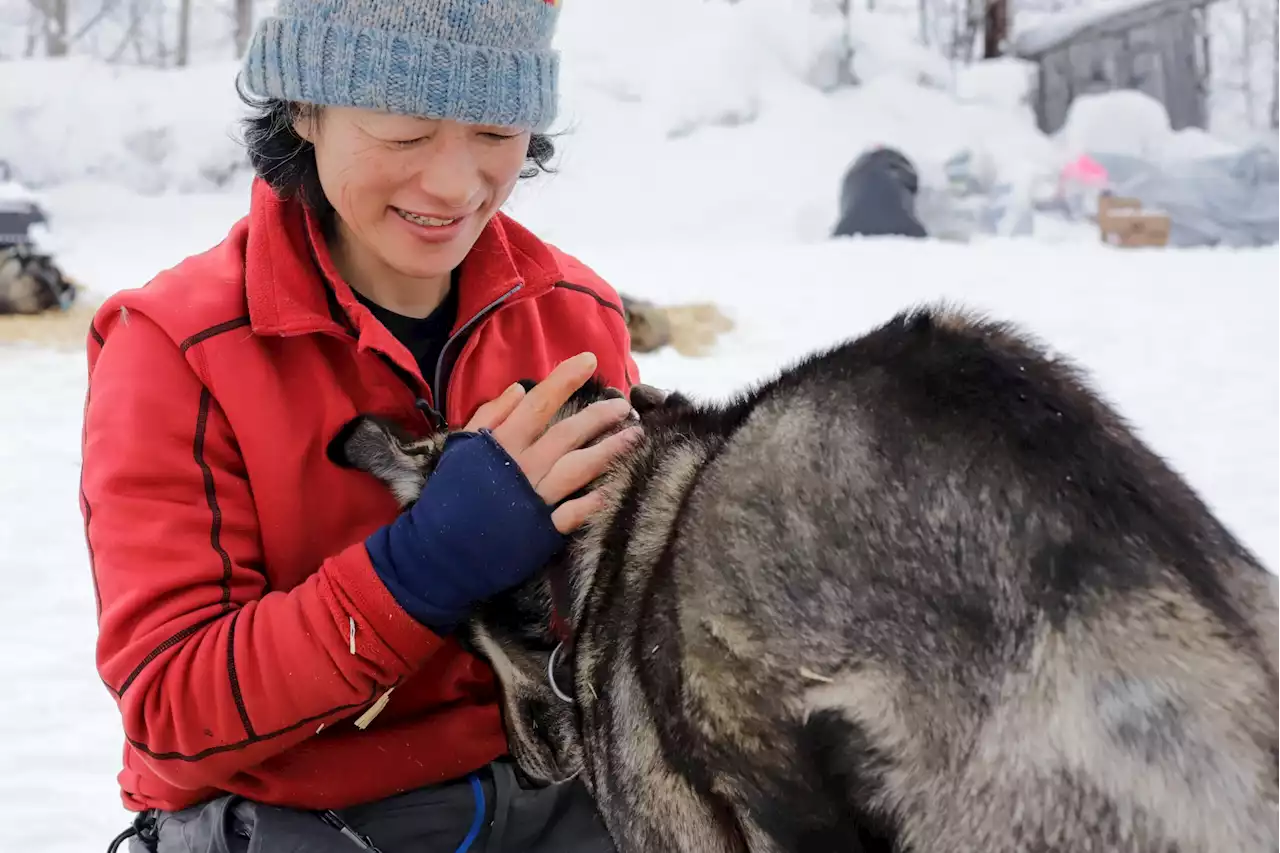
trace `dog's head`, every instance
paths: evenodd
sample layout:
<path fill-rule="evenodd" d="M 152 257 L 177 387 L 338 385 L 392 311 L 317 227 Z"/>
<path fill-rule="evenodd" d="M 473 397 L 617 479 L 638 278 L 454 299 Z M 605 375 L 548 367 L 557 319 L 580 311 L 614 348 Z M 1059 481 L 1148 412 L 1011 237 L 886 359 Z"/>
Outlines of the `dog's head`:
<path fill-rule="evenodd" d="M 438 431 L 419 437 L 412 436 L 388 418 L 361 413 L 342 426 L 327 447 L 327 456 L 338 466 L 370 473 L 391 490 L 404 509 L 416 501 L 445 448 L 446 432 Z M 657 413 L 689 405 L 687 398 L 638 383 L 632 387 L 629 399 L 641 424 Z M 549 426 L 574 415 L 596 402 L 627 396 L 623 392 L 593 377 L 577 390 L 551 418 Z M 595 437 L 593 444 L 635 423 L 631 418 Z M 519 382 L 528 391 L 537 383 L 525 378 Z"/>
<path fill-rule="evenodd" d="M 430 474 L 435 470 L 445 446 L 447 433 L 440 431 L 421 437 L 411 436 L 391 420 L 376 415 L 362 414 L 347 422 L 327 445 L 327 456 L 338 466 L 362 471 L 372 475 L 388 487 L 403 509 L 412 506 L 418 498 Z"/>
<path fill-rule="evenodd" d="M 503 713 L 513 756 L 526 775 L 545 784 L 573 777 L 582 768 L 582 751 L 575 705 L 556 694 L 551 678 L 562 693 L 573 694 L 572 677 L 564 660 L 552 672 L 552 655 L 559 642 L 551 631 L 553 604 L 547 573 L 484 603 L 469 626 L 468 644 L 493 667 L 501 689 Z M 385 484 L 404 508 L 413 505 L 442 455 L 447 435 L 443 430 L 420 438 L 409 435 L 389 419 L 361 414 L 343 426 L 328 446 L 328 455 L 337 465 L 367 472 Z M 657 421 L 692 404 L 685 398 L 647 385 L 634 385 L 628 398 L 642 425 L 651 420 Z M 569 417 L 597 401 L 624 397 L 622 392 L 592 378 L 573 395 L 551 420 L 552 424 Z M 627 419 L 598 437 L 597 441 L 634 423 Z M 572 549 L 565 549 L 553 561 L 569 560 Z M 550 572 L 567 570 L 566 564 L 548 566 Z M 529 390 L 535 383 L 525 379 L 521 384 Z"/>

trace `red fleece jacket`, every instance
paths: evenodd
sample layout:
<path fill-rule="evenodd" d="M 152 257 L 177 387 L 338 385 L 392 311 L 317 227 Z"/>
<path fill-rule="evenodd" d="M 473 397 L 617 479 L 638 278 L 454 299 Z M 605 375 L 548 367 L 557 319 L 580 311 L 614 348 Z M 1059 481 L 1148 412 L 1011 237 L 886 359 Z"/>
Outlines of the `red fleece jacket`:
<path fill-rule="evenodd" d="M 358 301 L 334 270 L 315 224 L 296 203 L 279 201 L 260 180 L 254 187 L 250 212 L 219 245 L 160 274 L 146 286 L 116 294 L 96 313 L 88 344 L 89 386 L 84 423 L 81 503 L 99 613 L 98 670 L 120 710 L 126 742 L 119 782 L 127 809 L 179 809 L 226 791 L 293 808 L 341 808 L 465 774 L 506 752 L 493 674 L 486 664 L 418 624 L 393 600 L 369 564 L 363 539 L 398 514 L 394 499 L 373 477 L 333 466 L 323 451 L 335 431 L 358 411 L 385 414 L 422 433 L 430 427 L 414 401 L 431 396 L 412 357 Z M 617 293 L 587 268 L 499 214 L 485 230 L 460 270 L 458 319 L 445 352 L 448 423 L 459 427 L 486 401 L 520 378 L 541 379 L 560 361 L 586 349 L 598 355 L 600 378 L 626 388 L 638 377 Z M 352 722 L 390 687 L 397 687 L 384 710 L 365 731 Z"/>

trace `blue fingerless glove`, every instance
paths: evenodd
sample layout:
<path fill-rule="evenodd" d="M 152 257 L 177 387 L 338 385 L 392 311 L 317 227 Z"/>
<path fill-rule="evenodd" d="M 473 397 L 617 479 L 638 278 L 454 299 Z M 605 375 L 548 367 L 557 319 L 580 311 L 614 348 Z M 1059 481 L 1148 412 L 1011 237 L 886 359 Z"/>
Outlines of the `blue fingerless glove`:
<path fill-rule="evenodd" d="M 408 613 L 437 633 L 448 633 L 466 620 L 477 603 L 521 583 L 542 568 L 563 546 L 564 538 L 551 523 L 552 508 L 543 501 L 515 462 L 486 429 L 476 433 L 456 433 L 449 437 L 437 466 L 416 503 L 393 522 L 370 535 L 365 544 L 375 570 L 393 596 Z"/>

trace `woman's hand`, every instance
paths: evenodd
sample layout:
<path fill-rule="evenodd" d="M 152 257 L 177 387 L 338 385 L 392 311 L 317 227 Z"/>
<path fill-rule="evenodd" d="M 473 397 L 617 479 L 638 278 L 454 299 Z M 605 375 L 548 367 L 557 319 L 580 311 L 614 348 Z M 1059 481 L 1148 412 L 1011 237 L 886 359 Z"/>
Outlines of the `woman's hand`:
<path fill-rule="evenodd" d="M 559 504 L 605 472 L 614 458 L 630 446 L 642 433 L 639 427 L 630 427 L 590 447 L 583 446 L 626 418 L 632 410 L 627 399 L 611 399 L 598 402 L 547 428 L 563 404 L 592 376 L 598 363 L 594 354 L 586 352 L 560 363 L 543 381 L 527 392 L 517 383 L 502 394 L 479 408 L 465 428 L 466 432 L 489 428 L 494 438 L 513 459 L 539 495 L 548 505 L 558 505 L 552 515 L 552 523 L 562 535 L 577 529 L 603 502 L 596 492 Z"/>

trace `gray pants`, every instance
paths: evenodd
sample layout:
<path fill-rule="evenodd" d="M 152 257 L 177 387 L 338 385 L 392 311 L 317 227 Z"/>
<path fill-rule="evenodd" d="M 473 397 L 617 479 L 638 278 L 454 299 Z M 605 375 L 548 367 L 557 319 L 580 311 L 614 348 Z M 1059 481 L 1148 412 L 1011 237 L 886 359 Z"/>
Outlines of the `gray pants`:
<path fill-rule="evenodd" d="M 499 760 L 466 779 L 412 791 L 373 803 L 336 812 L 338 819 L 325 820 L 320 813 L 267 806 L 231 794 L 181 811 L 156 813 L 158 847 L 153 851 L 137 838 L 130 839 L 129 853 L 362 853 L 460 853 L 613 853 L 614 848 L 585 788 L 578 781 L 538 788 L 523 780 L 510 761 Z M 371 846 L 366 846 L 354 836 L 363 836 Z"/>

